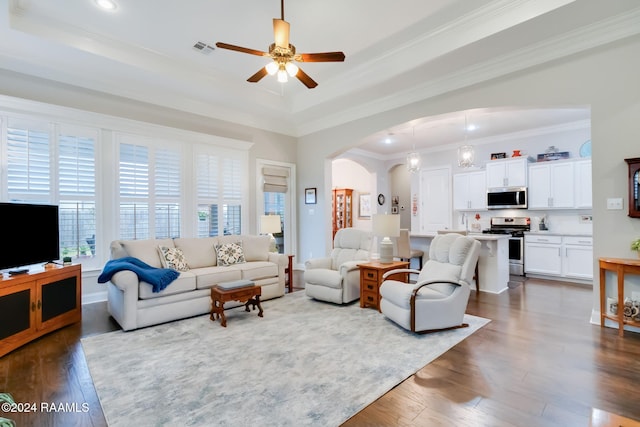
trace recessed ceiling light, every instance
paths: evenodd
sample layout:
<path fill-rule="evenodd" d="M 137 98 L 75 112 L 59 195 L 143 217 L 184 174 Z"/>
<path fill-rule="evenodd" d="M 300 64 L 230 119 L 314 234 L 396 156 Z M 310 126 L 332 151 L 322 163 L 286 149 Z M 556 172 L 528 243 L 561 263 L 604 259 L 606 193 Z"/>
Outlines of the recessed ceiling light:
<path fill-rule="evenodd" d="M 467 131 L 473 131 L 477 129 L 477 126 L 473 124 L 469 124 L 467 127 Z"/>
<path fill-rule="evenodd" d="M 117 8 L 117 4 L 112 0 L 95 0 L 95 3 L 101 8 L 105 10 L 109 10 L 111 11 L 116 9 Z"/>

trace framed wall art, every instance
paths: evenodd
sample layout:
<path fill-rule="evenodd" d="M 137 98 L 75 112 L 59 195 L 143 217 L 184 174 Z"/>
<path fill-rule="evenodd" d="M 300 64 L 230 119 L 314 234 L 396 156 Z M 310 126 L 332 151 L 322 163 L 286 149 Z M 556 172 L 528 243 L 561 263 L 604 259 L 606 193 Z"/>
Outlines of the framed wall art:
<path fill-rule="evenodd" d="M 317 189 L 315 188 L 305 188 L 305 204 L 316 204 L 317 202 Z"/>
<path fill-rule="evenodd" d="M 371 195 L 368 193 L 364 193 L 359 195 L 359 218 L 371 218 Z"/>

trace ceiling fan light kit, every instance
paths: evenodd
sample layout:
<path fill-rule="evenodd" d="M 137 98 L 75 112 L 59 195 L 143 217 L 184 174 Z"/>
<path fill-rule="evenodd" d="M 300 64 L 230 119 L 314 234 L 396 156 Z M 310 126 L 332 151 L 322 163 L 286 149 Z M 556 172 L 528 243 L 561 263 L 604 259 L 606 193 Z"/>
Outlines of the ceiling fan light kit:
<path fill-rule="evenodd" d="M 287 82 L 289 76 L 298 78 L 309 89 L 316 87 L 317 83 L 293 62 L 343 62 L 345 58 L 344 52 L 305 53 L 301 54 L 296 54 L 295 46 L 289 43 L 290 24 L 284 20 L 284 0 L 281 0 L 281 19 L 273 19 L 274 37 L 275 43 L 270 44 L 268 52 L 251 49 L 220 42 L 215 43 L 218 48 L 231 50 L 244 53 L 260 56 L 270 57 L 273 61 L 268 64 L 246 80 L 255 84 L 267 75 L 276 75 L 278 81 L 282 83 Z"/>

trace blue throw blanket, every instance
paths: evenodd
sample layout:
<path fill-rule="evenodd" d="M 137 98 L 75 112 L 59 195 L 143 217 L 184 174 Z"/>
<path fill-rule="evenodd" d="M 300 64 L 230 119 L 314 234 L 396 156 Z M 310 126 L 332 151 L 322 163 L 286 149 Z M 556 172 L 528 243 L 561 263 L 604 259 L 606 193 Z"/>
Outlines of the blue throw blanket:
<path fill-rule="evenodd" d="M 160 268 L 153 267 L 134 257 L 125 257 L 123 258 L 108 261 L 98 279 L 98 283 L 105 283 L 109 281 L 115 273 L 124 270 L 129 270 L 134 272 L 140 280 L 151 284 L 153 288 L 153 292 L 159 292 L 166 288 L 170 283 L 179 277 L 180 273 L 172 269 Z"/>

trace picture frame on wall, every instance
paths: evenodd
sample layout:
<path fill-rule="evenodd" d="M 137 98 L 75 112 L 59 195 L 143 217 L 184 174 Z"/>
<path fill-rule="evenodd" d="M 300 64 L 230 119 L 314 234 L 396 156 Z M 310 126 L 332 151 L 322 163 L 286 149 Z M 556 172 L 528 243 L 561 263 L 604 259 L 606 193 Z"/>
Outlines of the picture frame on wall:
<path fill-rule="evenodd" d="M 305 188 L 305 204 L 316 204 L 317 202 L 317 188 Z"/>
<path fill-rule="evenodd" d="M 368 193 L 363 193 L 359 195 L 359 218 L 371 218 L 371 195 Z"/>

